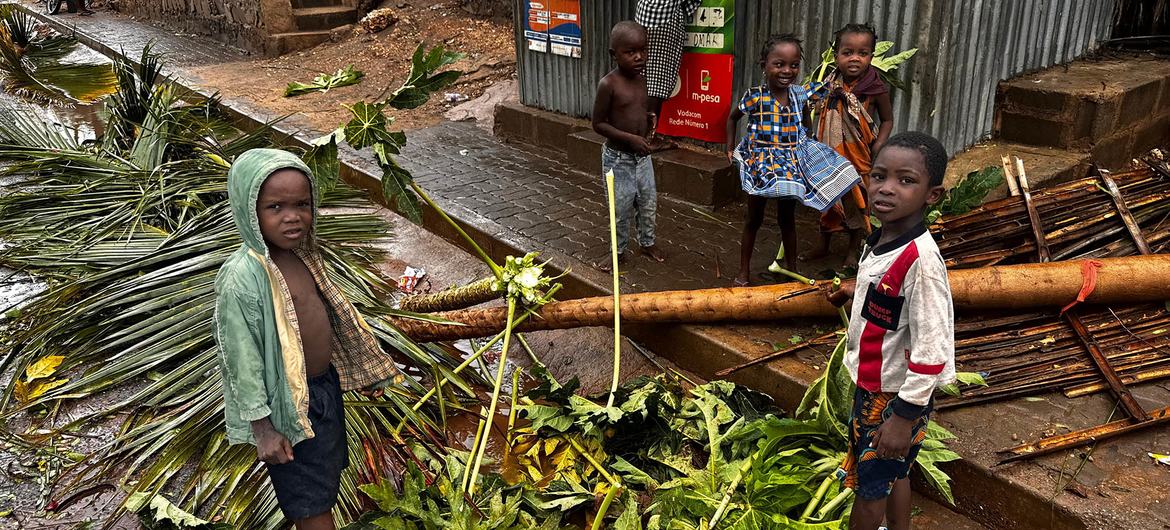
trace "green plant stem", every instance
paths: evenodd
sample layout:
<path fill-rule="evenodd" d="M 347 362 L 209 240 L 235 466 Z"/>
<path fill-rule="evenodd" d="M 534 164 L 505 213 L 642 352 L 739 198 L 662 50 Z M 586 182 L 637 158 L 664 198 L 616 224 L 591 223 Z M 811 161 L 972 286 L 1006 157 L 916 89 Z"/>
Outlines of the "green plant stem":
<path fill-rule="evenodd" d="M 514 427 L 516 416 L 518 391 L 519 387 L 519 378 L 520 370 L 518 369 L 513 372 L 512 390 L 508 424 L 506 433 L 506 439 L 509 446 L 511 446 L 512 440 L 512 432 Z M 519 334 L 516 335 L 519 339 Z"/>
<path fill-rule="evenodd" d="M 614 181 L 615 177 L 611 169 L 606 175 L 606 182 L 608 199 L 610 230 L 613 285 L 614 315 L 614 354 L 612 383 L 606 407 L 612 407 L 619 381 L 620 369 L 621 338 L 620 329 L 620 294 L 619 271 L 619 258 L 616 240 L 616 215 Z"/>
<path fill-rule="evenodd" d="M 822 521 L 841 507 L 852 498 L 854 493 L 852 489 L 846 488 L 840 492 L 828 503 L 817 512 L 816 520 Z"/>
<path fill-rule="evenodd" d="M 606 470 L 603 465 L 596 460 L 577 440 L 568 436 L 562 437 L 569 442 L 593 467 L 599 471 L 610 485 L 622 486 L 620 480 Z"/>
<path fill-rule="evenodd" d="M 809 285 L 815 285 L 815 280 L 809 278 L 792 271 L 786 269 L 778 266 L 773 269 L 773 271 L 793 279 L 801 283 Z"/>
<path fill-rule="evenodd" d="M 446 222 L 457 232 L 472 249 L 490 268 L 494 276 L 498 279 L 502 279 L 502 275 L 503 269 L 491 259 L 483 249 L 452 219 L 433 200 L 417 182 L 411 181 L 411 188 Z"/>
<path fill-rule="evenodd" d="M 802 522 L 807 521 L 820 504 L 832 483 L 836 478 L 834 474 L 830 473 L 822 482 L 809 502 L 802 513 L 799 520 Z"/>
<path fill-rule="evenodd" d="M 504 334 L 503 345 L 499 360 L 492 396 L 489 403 L 487 416 L 482 420 L 485 425 L 480 437 L 476 441 L 476 448 L 473 468 L 471 472 L 470 479 L 464 490 L 469 494 L 474 494 L 475 486 L 490 433 L 490 425 L 495 413 L 505 371 L 508 351 L 511 342 L 512 330 L 514 326 L 516 301 L 514 297 L 509 297 L 508 302 L 508 311 L 506 328 Z"/>
<path fill-rule="evenodd" d="M 848 329 L 849 325 L 849 318 L 843 306 L 839 306 L 837 309 L 842 322 L 845 328 Z M 840 289 L 842 282 L 840 277 L 834 277 L 831 290 L 832 292 L 836 292 Z"/>
<path fill-rule="evenodd" d="M 724 515 L 730 503 L 731 498 L 745 474 L 750 470 L 758 453 L 758 451 L 750 456 L 739 468 L 733 480 L 726 489 L 722 499 L 711 519 L 708 525 L 708 530 L 713 530 Z"/>
<path fill-rule="evenodd" d="M 452 371 L 452 375 L 457 375 L 477 360 L 493 345 L 504 337 L 511 328 L 510 326 L 505 331 L 501 332 L 486 343 L 454 369 Z M 436 383 L 435 387 L 428 391 L 412 406 L 411 410 L 417 412 L 430 398 L 434 396 L 439 388 L 444 384 L 448 383 L 450 379 L 446 377 Z M 533 307 L 525 310 L 525 312 L 517 318 L 512 327 L 518 325 L 524 321 L 536 311 L 538 307 Z M 550 288 L 544 297 L 543 301 L 551 300 L 553 296 L 562 286 L 558 284 Z M 405 421 L 402 421 L 394 430 L 395 434 L 399 432 Z"/>
<path fill-rule="evenodd" d="M 607 513 L 610 506 L 617 493 L 621 490 L 621 485 L 616 485 L 611 483 L 608 491 L 594 519 L 591 530 L 600 530 L 604 518 Z"/>
<path fill-rule="evenodd" d="M 486 423 L 481 420 L 477 426 L 476 437 L 475 435 L 472 451 L 468 456 L 461 482 L 461 489 L 466 496 L 468 490 L 467 486 L 471 473 L 471 469 L 475 454 L 474 450 L 478 447 L 478 443 L 484 432 Z M 479 415 L 484 416 L 486 413 L 486 409 L 481 406 Z M 398 438 L 397 433 L 394 438 Z"/>

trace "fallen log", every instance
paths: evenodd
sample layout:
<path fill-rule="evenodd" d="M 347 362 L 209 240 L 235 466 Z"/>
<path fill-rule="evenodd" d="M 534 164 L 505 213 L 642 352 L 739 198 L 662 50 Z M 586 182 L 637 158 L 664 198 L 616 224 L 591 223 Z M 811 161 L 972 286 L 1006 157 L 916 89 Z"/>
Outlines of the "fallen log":
<path fill-rule="evenodd" d="M 628 323 L 708 323 L 734 321 L 769 321 L 789 318 L 837 316 L 836 310 L 822 294 L 796 283 L 761 286 L 627 294 L 621 297 L 621 319 Z M 958 311 L 1001 308 L 1015 309 L 1061 307 L 1076 299 L 1083 285 L 1081 260 L 953 270 L 948 272 L 955 307 Z M 1096 288 L 1085 300 L 1089 303 L 1131 303 L 1170 300 L 1170 254 L 1101 259 L 1102 266 L 1097 272 Z M 492 336 L 503 330 L 507 311 L 501 307 L 435 313 L 435 316 L 465 324 L 461 326 L 437 324 L 404 318 L 394 320 L 395 325 L 406 335 L 420 342 Z M 548 303 L 519 327 L 520 331 L 613 325 L 613 298 L 606 296 Z"/>

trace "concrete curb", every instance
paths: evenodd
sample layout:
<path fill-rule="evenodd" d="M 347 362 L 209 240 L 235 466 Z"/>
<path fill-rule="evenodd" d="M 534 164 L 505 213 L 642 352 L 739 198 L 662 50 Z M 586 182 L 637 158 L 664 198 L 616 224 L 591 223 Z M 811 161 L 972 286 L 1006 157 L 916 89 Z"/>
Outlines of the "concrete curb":
<path fill-rule="evenodd" d="M 965 459 L 944 467 L 954 480 L 958 512 L 995 528 L 1032 529 L 1040 528 L 1069 529 L 1086 529 L 1085 523 L 1065 508 L 1056 506 L 1032 490 L 997 475 L 993 469 Z M 627 335 L 682 367 L 708 378 L 718 371 L 752 359 L 744 353 L 744 337 L 720 327 L 693 325 L 630 326 L 625 329 Z M 780 407 L 795 409 L 808 385 L 819 373 L 794 357 L 787 357 L 752 370 L 743 370 L 727 379 L 773 395 Z M 540 242 L 510 232 L 500 225 L 457 203 L 436 198 L 436 202 L 494 259 L 502 261 L 505 256 L 522 254 L 528 249 L 542 249 Z M 280 143 L 305 148 L 316 134 L 289 121 L 271 125 L 278 118 L 242 100 L 222 99 L 218 105 L 242 130 L 249 131 L 268 125 L 276 132 Z M 611 278 L 577 259 L 554 250 L 543 249 L 541 258 L 550 259 L 556 272 L 569 272 L 562 280 L 564 298 L 608 295 Z M 371 158 L 344 146 L 338 154 L 342 164 L 341 176 L 346 182 L 369 192 L 372 199 L 392 210 L 381 199 L 379 169 Z M 75 34 L 80 42 L 112 58 L 117 57 L 136 63 L 134 59 L 105 44 L 97 37 L 20 4 L 23 10 L 60 31 Z M 423 227 L 466 250 L 467 246 L 434 211 L 424 206 Z M 174 83 L 203 98 L 214 97 L 213 93 L 191 86 L 193 81 L 169 68 L 165 75 Z M 917 491 L 945 505 L 927 486 L 916 484 Z"/>

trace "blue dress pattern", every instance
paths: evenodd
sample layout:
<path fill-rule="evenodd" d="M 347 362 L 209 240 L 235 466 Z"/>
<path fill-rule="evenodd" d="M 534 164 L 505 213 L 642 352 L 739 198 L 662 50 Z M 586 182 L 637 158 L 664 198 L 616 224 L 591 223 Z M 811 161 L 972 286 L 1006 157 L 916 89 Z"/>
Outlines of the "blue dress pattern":
<path fill-rule="evenodd" d="M 779 105 L 765 85 L 748 89 L 737 108 L 748 117 L 748 133 L 736 148 L 742 190 L 752 195 L 773 198 L 794 198 L 819 211 L 825 211 L 860 181 L 860 176 L 850 162 L 830 147 L 809 139 L 801 121 L 803 109 L 809 98 L 809 93 L 804 87 L 789 86 L 789 105 Z"/>

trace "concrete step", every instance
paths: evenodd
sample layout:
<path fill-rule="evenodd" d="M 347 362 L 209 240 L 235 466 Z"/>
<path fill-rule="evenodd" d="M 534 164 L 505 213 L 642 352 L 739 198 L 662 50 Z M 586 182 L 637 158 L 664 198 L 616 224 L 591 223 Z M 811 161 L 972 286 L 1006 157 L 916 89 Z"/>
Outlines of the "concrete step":
<path fill-rule="evenodd" d="M 293 9 L 293 13 L 298 29 L 305 31 L 311 31 L 328 30 L 358 21 L 359 17 L 358 12 L 355 8 L 347 6 L 325 6 Z"/>
<path fill-rule="evenodd" d="M 326 41 L 330 40 L 330 31 L 304 31 L 274 34 L 269 36 L 268 46 L 265 51 L 265 55 L 272 56 L 282 55 L 294 51 L 310 48 Z"/>
<path fill-rule="evenodd" d="M 525 106 L 517 103 L 496 105 L 494 131 L 498 137 L 554 150 L 564 154 L 572 167 L 586 173 L 601 174 L 600 159 L 604 138 L 592 131 L 588 121 Z M 723 156 L 704 153 L 688 149 L 675 149 L 656 153 L 653 156 L 658 191 L 689 202 L 708 207 L 717 207 L 735 200 L 740 196 L 738 176 Z"/>
<path fill-rule="evenodd" d="M 737 199 L 740 191 L 738 176 L 724 158 L 686 149 L 673 149 L 652 154 L 657 191 L 690 202 L 705 206 L 717 207 Z M 590 129 L 573 133 L 568 136 L 567 151 L 569 165 L 583 172 L 601 175 L 601 152 L 606 139 Z"/>
<path fill-rule="evenodd" d="M 944 185 L 947 189 L 951 189 L 964 177 L 971 172 L 980 170 L 988 166 L 1000 167 L 1002 156 L 1017 157 L 1023 160 L 1030 186 L 1034 189 L 1085 177 L 1091 161 L 1091 156 L 1088 152 L 1041 147 L 995 140 L 978 144 L 955 156 L 948 164 Z M 998 200 L 1010 194 L 1006 182 L 998 188 L 989 192 L 986 200 Z M 1105 168 L 1120 168 L 1115 166 Z"/>
<path fill-rule="evenodd" d="M 1139 58 L 1122 58 L 1102 60 L 1083 60 L 1022 76 L 1000 83 L 997 94 L 995 133 L 1000 139 L 1023 144 L 1089 151 L 1094 159 L 1106 166 L 1121 166 L 1137 153 L 1170 142 L 1170 61 Z"/>
<path fill-rule="evenodd" d="M 291 0 L 291 6 L 293 9 L 312 8 L 338 6 L 345 6 L 346 2 L 343 0 Z"/>

